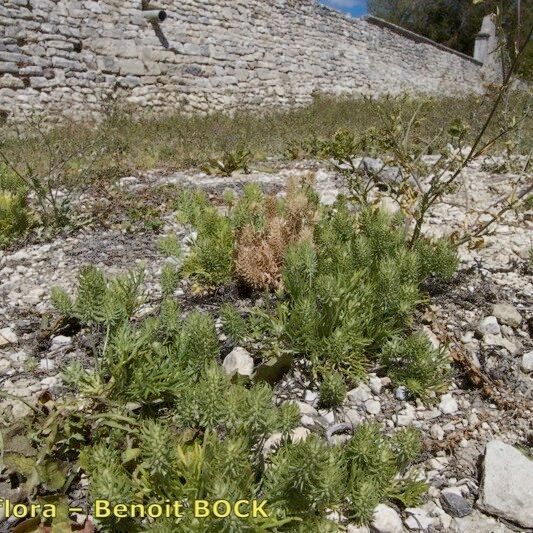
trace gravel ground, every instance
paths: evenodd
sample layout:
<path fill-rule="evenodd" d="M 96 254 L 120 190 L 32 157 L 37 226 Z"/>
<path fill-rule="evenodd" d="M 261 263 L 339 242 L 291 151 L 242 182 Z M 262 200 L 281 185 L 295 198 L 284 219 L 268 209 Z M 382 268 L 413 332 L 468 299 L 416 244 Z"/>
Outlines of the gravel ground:
<path fill-rule="evenodd" d="M 447 392 L 429 406 L 406 398 L 404 391 L 391 387 L 390 380 L 375 375 L 348 394 L 345 404 L 334 412 L 317 409 L 318 393 L 296 368 L 275 387 L 279 399 L 297 401 L 302 413 L 301 431 L 325 431 L 331 440 L 343 439 L 353 426 L 366 419 L 377 419 L 387 429 L 413 424 L 422 429 L 426 453 L 417 468 L 430 484 L 429 497 L 423 506 L 403 512 L 383 505 L 377 509 L 373 530 L 381 533 L 401 531 L 486 532 L 533 531 L 533 463 L 529 458 L 533 438 L 531 425 L 533 353 L 533 269 L 528 264 L 528 253 L 533 244 L 533 211 L 508 211 L 476 248 L 460 247 L 461 266 L 457 277 L 445 288 L 429 287 L 430 304 L 416 319 L 436 345 L 446 341 L 457 363 L 454 381 Z M 119 223 L 122 215 L 119 209 L 112 224 L 87 226 L 82 230 L 44 243 L 32 242 L 12 252 L 0 252 L 0 376 L 3 390 L 31 401 L 44 391 L 61 394 L 60 370 L 71 360 L 87 360 L 86 341 L 77 333 L 68 331 L 44 342 L 38 331 L 50 315 L 49 291 L 55 285 L 72 290 L 79 267 L 93 263 L 111 275 L 143 263 L 146 270 L 147 303 L 141 312 L 148 313 L 159 297 L 158 276 L 166 260 L 157 250 L 157 235 L 139 223 L 126 229 Z M 247 181 L 261 182 L 268 191 L 279 191 L 290 176 L 313 171 L 322 201 L 330 203 L 342 189 L 336 177 L 324 163 L 305 161 L 285 166 L 269 173 L 257 172 L 225 179 L 192 172 L 164 175 L 154 172 L 122 179 L 119 188 L 135 196 L 158 187 L 203 187 L 216 198 L 227 188 L 239 190 Z M 462 230 L 478 217 L 481 222 L 489 220 L 484 211 L 525 179 L 512 174 L 492 174 L 480 162 L 467 170 L 463 185 L 430 213 L 428 234 L 439 236 Z M 171 207 L 166 204 L 160 208 L 164 224 L 159 233 L 175 233 L 183 242 L 188 231 L 177 223 Z M 24 404 L 7 398 L 0 405 L 5 420 L 23 417 L 30 409 Z M 221 298 L 194 300 L 179 290 L 185 309 L 196 305 L 215 310 Z M 368 531 L 349 526 L 348 531 Z M 342 516 L 335 519 L 346 525 Z"/>

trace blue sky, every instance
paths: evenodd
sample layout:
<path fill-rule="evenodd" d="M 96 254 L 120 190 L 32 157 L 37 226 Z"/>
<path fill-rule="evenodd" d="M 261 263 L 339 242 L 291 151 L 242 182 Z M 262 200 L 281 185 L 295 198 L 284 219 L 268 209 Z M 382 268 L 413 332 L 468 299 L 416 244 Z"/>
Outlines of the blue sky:
<path fill-rule="evenodd" d="M 354 16 L 359 16 L 363 15 L 367 13 L 367 5 L 366 0 L 321 0 L 323 4 L 327 5 L 340 11 L 346 12 Z"/>

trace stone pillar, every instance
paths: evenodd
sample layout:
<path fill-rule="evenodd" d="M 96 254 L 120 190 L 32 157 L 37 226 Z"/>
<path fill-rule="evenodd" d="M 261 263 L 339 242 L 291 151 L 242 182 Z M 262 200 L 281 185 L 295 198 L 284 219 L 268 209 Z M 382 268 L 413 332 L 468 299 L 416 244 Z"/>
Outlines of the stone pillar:
<path fill-rule="evenodd" d="M 484 64 L 487 59 L 488 53 L 488 44 L 490 35 L 486 33 L 478 33 L 475 38 L 474 59 Z"/>
<path fill-rule="evenodd" d="M 483 64 L 483 69 L 487 78 L 492 81 L 497 81 L 501 80 L 503 76 L 502 61 L 502 53 L 499 41 L 497 28 L 495 22 L 495 15 L 491 14 L 484 17 L 482 24 L 481 30 L 476 37 L 474 53 L 474 58 Z"/>

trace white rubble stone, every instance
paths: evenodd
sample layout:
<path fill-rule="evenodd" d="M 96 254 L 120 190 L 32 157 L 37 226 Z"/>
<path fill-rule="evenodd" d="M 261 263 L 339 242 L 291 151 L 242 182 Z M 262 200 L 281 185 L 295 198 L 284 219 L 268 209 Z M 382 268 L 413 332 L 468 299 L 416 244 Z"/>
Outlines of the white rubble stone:
<path fill-rule="evenodd" d="M 54 361 L 48 358 L 44 358 L 39 361 L 39 367 L 38 367 L 40 371 L 50 372 L 54 371 L 56 366 Z"/>
<path fill-rule="evenodd" d="M 454 423 L 452 422 L 448 422 L 450 423 L 446 423 L 442 428 L 446 434 L 447 433 L 454 431 L 456 427 Z"/>
<path fill-rule="evenodd" d="M 381 382 L 383 387 L 388 387 L 391 385 L 392 381 L 388 376 L 385 376 L 381 378 Z"/>
<path fill-rule="evenodd" d="M 502 347 L 508 350 L 512 355 L 516 355 L 518 351 L 518 347 L 514 343 L 509 340 L 504 338 L 500 335 L 485 334 L 483 339 L 484 343 L 490 346 L 497 346 Z"/>
<path fill-rule="evenodd" d="M 254 361 L 248 351 L 241 347 L 237 347 L 224 358 L 223 367 L 227 375 L 232 376 L 236 374 L 244 376 L 252 376 L 254 369 Z"/>
<path fill-rule="evenodd" d="M 46 293 L 43 287 L 36 287 L 26 293 L 24 297 L 24 303 L 34 306 L 40 303 Z"/>
<path fill-rule="evenodd" d="M 304 440 L 309 436 L 310 432 L 310 430 L 306 428 L 302 427 L 296 427 L 291 433 L 291 437 L 293 442 L 296 443 L 300 442 Z"/>
<path fill-rule="evenodd" d="M 322 412 L 320 413 L 324 420 L 329 424 L 333 424 L 335 421 L 335 416 L 333 412 L 332 411 L 328 411 L 326 412 Z"/>
<path fill-rule="evenodd" d="M 361 526 L 359 527 L 352 524 L 348 524 L 346 531 L 348 533 L 370 533 L 370 532 L 369 528 L 365 526 Z"/>
<path fill-rule="evenodd" d="M 13 344 L 16 344 L 18 341 L 17 335 L 15 333 L 11 328 L 4 328 L 0 329 L 0 348 Z"/>
<path fill-rule="evenodd" d="M 493 518 L 485 515 L 476 510 L 474 510 L 472 514 L 463 518 L 453 518 L 450 523 L 450 526 L 444 531 L 452 533 L 513 533 L 513 531 L 500 522 L 497 521 Z"/>
<path fill-rule="evenodd" d="M 425 412 L 424 413 L 423 417 L 427 420 L 432 420 L 440 417 L 441 416 L 441 412 L 440 411 L 437 407 L 433 407 L 432 409 Z"/>
<path fill-rule="evenodd" d="M 381 209 L 393 215 L 397 213 L 401 210 L 401 206 L 394 199 L 389 196 L 382 196 L 379 203 L 380 209 Z"/>
<path fill-rule="evenodd" d="M 498 304 L 494 305 L 492 312 L 495 317 L 498 318 L 501 323 L 508 325 L 515 328 L 519 327 L 521 324 L 523 319 L 519 311 L 512 305 L 503 303 L 505 304 Z"/>
<path fill-rule="evenodd" d="M 134 176 L 128 176 L 122 178 L 118 181 L 118 185 L 122 188 L 130 186 L 135 185 L 139 182 L 138 178 Z"/>
<path fill-rule="evenodd" d="M 51 376 L 45 378 L 41 380 L 41 388 L 44 390 L 49 390 L 52 392 L 56 392 L 59 387 L 60 387 L 61 381 L 60 377 L 56 376 Z"/>
<path fill-rule="evenodd" d="M 453 397 L 451 393 L 443 395 L 439 404 L 439 410 L 444 414 L 450 415 L 456 413 L 458 409 L 458 405 L 457 401 Z"/>
<path fill-rule="evenodd" d="M 443 512 L 439 515 L 439 519 L 441 523 L 444 532 L 445 531 L 450 531 L 451 526 L 453 518 L 449 515 L 448 514 Z"/>
<path fill-rule="evenodd" d="M 345 412 L 344 417 L 346 422 L 351 424 L 355 427 L 361 424 L 363 420 L 363 418 L 357 409 L 349 409 Z"/>
<path fill-rule="evenodd" d="M 531 351 L 523 355 L 521 362 L 521 367 L 524 372 L 533 372 L 533 351 Z"/>
<path fill-rule="evenodd" d="M 307 415 L 303 415 L 301 418 L 301 424 L 305 426 L 315 426 L 315 419 Z"/>
<path fill-rule="evenodd" d="M 514 336 L 514 332 L 513 328 L 504 324 L 505 325 L 501 325 L 501 332 L 503 336 L 508 338 Z"/>
<path fill-rule="evenodd" d="M 282 440 L 282 434 L 278 432 L 271 435 L 265 442 L 263 446 L 263 456 L 265 457 L 281 444 Z M 291 433 L 291 438 L 293 443 L 297 443 L 302 441 L 306 439 L 310 434 L 310 430 L 304 427 L 296 427 Z"/>
<path fill-rule="evenodd" d="M 478 507 L 489 514 L 504 518 L 525 528 L 533 528 L 533 462 L 517 449 L 500 441 L 492 441 L 487 444 L 484 459 L 482 483 L 478 502 Z"/>
<path fill-rule="evenodd" d="M 438 424 L 433 424 L 431 427 L 430 432 L 431 436 L 436 439 L 440 441 L 444 439 L 445 433 L 442 427 Z"/>
<path fill-rule="evenodd" d="M 26 250 L 20 250 L 12 254 L 10 258 L 13 263 L 16 263 L 26 261 L 30 259 L 31 259 L 31 257 L 30 253 Z"/>
<path fill-rule="evenodd" d="M 71 337 L 69 337 L 60 335 L 55 337 L 52 340 L 51 349 L 53 349 L 61 347 L 70 346 L 73 342 Z"/>
<path fill-rule="evenodd" d="M 472 331 L 468 331 L 468 332 L 463 335 L 462 335 L 461 339 L 460 339 L 463 344 L 467 344 L 473 341 L 474 339 L 474 332 Z"/>
<path fill-rule="evenodd" d="M 479 423 L 479 418 L 476 413 L 471 413 L 468 417 L 468 422 L 469 426 L 474 427 L 478 425 Z"/>
<path fill-rule="evenodd" d="M 344 518 L 345 521 L 345 517 L 338 511 L 333 511 L 326 514 L 326 519 L 337 523 L 341 523 Z"/>
<path fill-rule="evenodd" d="M 381 393 L 383 385 L 382 382 L 381 378 L 377 377 L 373 377 L 369 379 L 369 386 L 371 391 L 374 395 L 378 395 Z"/>
<path fill-rule="evenodd" d="M 356 388 L 348 392 L 348 399 L 354 403 L 364 403 L 372 398 L 372 394 L 370 389 L 366 384 L 361 384 Z"/>
<path fill-rule="evenodd" d="M 374 518 L 371 525 L 371 530 L 377 533 L 403 533 L 403 526 L 402 521 L 399 515 L 395 510 L 388 506 L 380 503 L 374 510 Z"/>
<path fill-rule="evenodd" d="M 496 317 L 494 316 L 487 316 L 480 320 L 478 327 L 479 332 L 484 335 L 488 334 L 495 335 L 500 335 L 501 331 L 500 326 Z"/>
<path fill-rule="evenodd" d="M 423 326 L 423 330 L 426 335 L 430 341 L 434 349 L 439 349 L 441 344 L 434 332 L 427 326 Z"/>
<path fill-rule="evenodd" d="M 297 405 L 300 411 L 301 415 L 313 416 L 317 416 L 318 415 L 318 411 L 312 406 L 305 402 L 297 401 L 294 402 Z"/>
<path fill-rule="evenodd" d="M 406 404 L 403 410 L 396 414 L 392 416 L 393 421 L 397 426 L 404 427 L 409 426 L 415 420 L 416 416 L 416 409 L 410 404 Z"/>
<path fill-rule="evenodd" d="M 410 530 L 419 531 L 427 531 L 431 525 L 432 525 L 436 522 L 435 518 L 429 516 L 427 512 L 423 509 L 417 508 L 407 508 L 406 512 L 409 516 L 405 521 L 405 523 Z"/>
<path fill-rule="evenodd" d="M 460 487 L 453 486 L 443 489 L 442 492 L 443 494 L 447 493 L 448 494 L 454 494 L 458 496 L 462 496 L 462 491 Z"/>
<path fill-rule="evenodd" d="M 446 466 L 439 462 L 438 458 L 433 458 L 428 461 L 428 466 L 433 470 L 441 470 Z"/>
<path fill-rule="evenodd" d="M 381 411 L 381 405 L 379 401 L 371 399 L 372 400 L 368 400 L 365 404 L 366 411 L 370 414 L 375 415 L 379 414 Z"/>
<path fill-rule="evenodd" d="M 32 411 L 30 407 L 23 403 L 17 400 L 11 400 L 13 401 L 8 401 L 0 403 L 0 409 L 3 409 L 5 405 L 9 411 L 10 410 L 11 414 L 15 420 L 22 419 L 28 416 Z"/>
<path fill-rule="evenodd" d="M 398 386 L 394 391 L 395 398 L 400 401 L 404 401 L 407 399 L 408 395 L 408 391 L 405 386 Z"/>
<path fill-rule="evenodd" d="M 305 393 L 305 401 L 310 403 L 314 403 L 317 399 L 318 398 L 318 394 L 316 391 L 306 390 Z"/>

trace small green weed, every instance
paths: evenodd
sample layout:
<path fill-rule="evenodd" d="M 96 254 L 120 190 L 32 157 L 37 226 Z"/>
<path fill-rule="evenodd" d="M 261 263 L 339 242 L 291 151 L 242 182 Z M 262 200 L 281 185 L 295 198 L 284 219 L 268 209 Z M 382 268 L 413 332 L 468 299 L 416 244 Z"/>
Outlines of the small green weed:
<path fill-rule="evenodd" d="M 250 173 L 249 165 L 252 155 L 251 151 L 243 148 L 239 148 L 233 151 L 226 151 L 220 159 L 211 159 L 208 164 L 202 168 L 209 174 L 220 174 L 229 178 L 235 171 L 242 171 L 246 174 Z"/>

